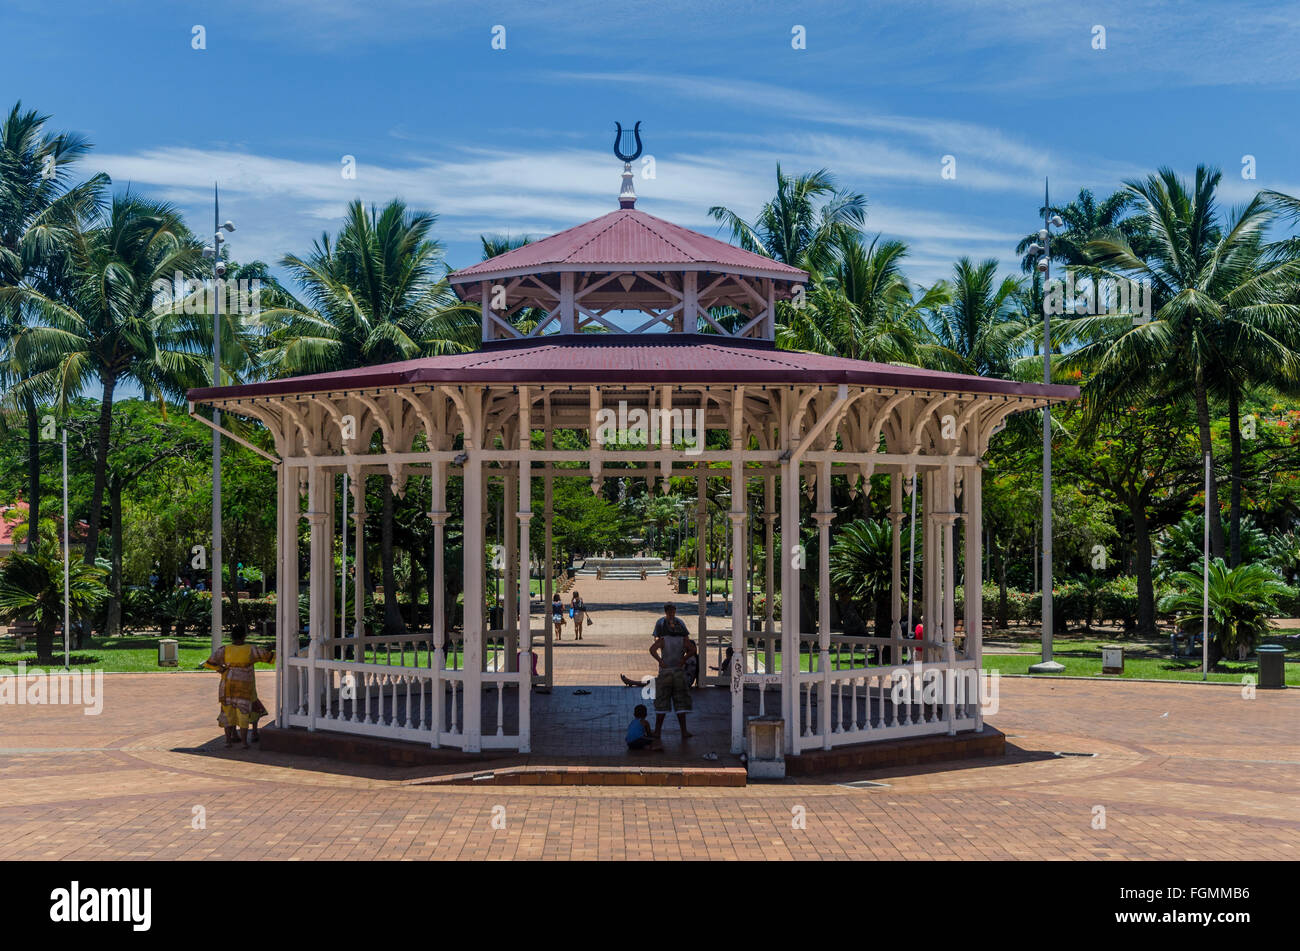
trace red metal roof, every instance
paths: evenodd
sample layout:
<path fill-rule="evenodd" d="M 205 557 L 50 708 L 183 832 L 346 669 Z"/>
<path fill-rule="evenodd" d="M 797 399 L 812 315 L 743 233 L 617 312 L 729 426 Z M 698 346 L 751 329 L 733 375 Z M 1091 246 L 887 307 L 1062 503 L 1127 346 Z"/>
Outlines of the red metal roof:
<path fill-rule="evenodd" d="M 934 371 L 775 348 L 770 342 L 741 340 L 703 334 L 660 334 L 641 335 L 585 334 L 503 341 L 470 353 L 419 359 L 337 372 L 289 378 L 244 385 L 190 390 L 189 400 L 196 403 L 287 394 L 339 391 L 422 384 L 641 384 L 693 383 L 716 384 L 846 384 L 1048 398 L 1055 401 L 1077 398 L 1079 387 L 1022 382 Z"/>
<path fill-rule="evenodd" d="M 593 220 L 504 253 L 453 273 L 448 279 L 453 285 L 504 276 L 535 272 L 605 270 L 663 267 L 679 270 L 711 270 L 730 271 L 801 283 L 808 279 L 807 272 L 688 229 L 635 209 L 620 209 Z"/>

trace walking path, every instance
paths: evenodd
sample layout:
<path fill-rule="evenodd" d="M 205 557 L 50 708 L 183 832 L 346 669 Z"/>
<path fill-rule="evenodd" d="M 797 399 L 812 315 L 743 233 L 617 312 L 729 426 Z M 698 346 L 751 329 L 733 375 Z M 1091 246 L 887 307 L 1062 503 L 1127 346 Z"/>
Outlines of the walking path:
<path fill-rule="evenodd" d="M 378 858 L 707 859 L 1090 858 L 1300 859 L 1300 690 L 1260 691 L 1250 700 L 1232 686 L 1007 679 L 1001 682 L 1001 709 L 988 720 L 1009 736 L 1006 758 L 734 788 L 429 786 L 420 768 L 377 768 L 263 752 L 224 752 L 216 725 L 216 677 L 210 674 L 106 675 L 103 713 L 93 717 L 71 706 L 4 706 L 0 716 L 0 859 L 363 859 Z M 668 591 L 661 577 L 645 582 L 579 582 L 597 622 L 583 641 L 556 645 L 557 686 L 616 684 L 618 673 L 651 673 L 648 629 Z M 269 671 L 258 680 L 269 705 L 275 682 Z M 861 778 L 885 785 L 853 789 L 840 783 Z M 671 750 L 678 742 L 671 721 L 663 732 Z M 675 595 L 684 615 L 693 615 L 693 601 Z"/>

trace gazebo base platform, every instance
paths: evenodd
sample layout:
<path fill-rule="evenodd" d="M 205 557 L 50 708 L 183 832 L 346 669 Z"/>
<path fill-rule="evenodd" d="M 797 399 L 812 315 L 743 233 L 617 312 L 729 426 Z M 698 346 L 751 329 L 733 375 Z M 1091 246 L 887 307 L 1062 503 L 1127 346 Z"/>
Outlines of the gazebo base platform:
<path fill-rule="evenodd" d="M 688 724 L 695 736 L 683 742 L 675 717 L 670 715 L 663 726 L 664 752 L 628 753 L 623 740 L 631 707 L 642 700 L 638 688 L 557 686 L 552 694 L 534 694 L 532 753 L 498 750 L 470 753 L 418 743 L 297 727 L 262 730 L 262 746 L 265 750 L 374 766 L 421 768 L 423 782 L 525 785 L 745 785 L 744 761 L 729 752 L 730 732 L 729 690 L 703 687 L 694 691 L 694 707 Z M 946 760 L 1003 755 L 1004 735 L 986 724 L 982 732 L 930 735 L 805 751 L 786 758 L 788 776 L 805 776 L 922 764 Z M 747 690 L 746 715 L 757 714 L 757 699 Z"/>
<path fill-rule="evenodd" d="M 1005 755 L 1005 735 L 986 723 L 981 731 L 944 735 L 925 736 L 851 745 L 828 750 L 806 750 L 799 755 L 785 758 L 787 776 L 806 776 L 917 765 L 973 758 L 998 757 Z"/>

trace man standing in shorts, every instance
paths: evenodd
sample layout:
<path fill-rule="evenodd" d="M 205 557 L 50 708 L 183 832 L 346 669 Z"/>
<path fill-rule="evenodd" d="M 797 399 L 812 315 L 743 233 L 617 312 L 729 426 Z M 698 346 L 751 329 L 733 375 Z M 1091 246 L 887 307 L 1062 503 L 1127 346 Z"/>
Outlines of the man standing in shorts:
<path fill-rule="evenodd" d="M 654 642 L 649 651 L 658 663 L 659 672 L 655 682 L 654 706 L 656 713 L 654 736 L 658 739 L 667 713 L 671 710 L 676 712 L 683 739 L 693 736 L 687 731 L 686 714 L 692 707 L 692 699 L 686 683 L 685 661 L 696 652 L 684 623 L 677 619 L 674 604 L 664 604 L 664 617 L 656 621 Z"/>

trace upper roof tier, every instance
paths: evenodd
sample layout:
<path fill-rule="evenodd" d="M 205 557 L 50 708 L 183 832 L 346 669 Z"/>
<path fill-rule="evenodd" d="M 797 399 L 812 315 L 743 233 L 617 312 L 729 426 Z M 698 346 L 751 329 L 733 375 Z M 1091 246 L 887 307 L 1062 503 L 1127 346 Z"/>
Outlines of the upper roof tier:
<path fill-rule="evenodd" d="M 598 331 L 623 335 L 650 332 L 677 334 L 716 334 L 727 337 L 773 341 L 775 334 L 777 302 L 796 297 L 809 276 L 805 271 L 674 224 L 634 208 L 631 195 L 618 210 L 546 238 L 522 246 L 450 274 L 449 281 L 461 299 L 480 304 L 483 342 Z"/>
<path fill-rule="evenodd" d="M 809 276 L 807 272 L 688 229 L 634 208 L 621 208 L 600 217 L 454 272 L 448 279 L 458 290 L 475 282 L 532 274 L 571 272 L 659 270 L 730 273 L 791 283 L 805 283 Z"/>

